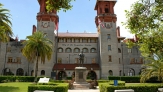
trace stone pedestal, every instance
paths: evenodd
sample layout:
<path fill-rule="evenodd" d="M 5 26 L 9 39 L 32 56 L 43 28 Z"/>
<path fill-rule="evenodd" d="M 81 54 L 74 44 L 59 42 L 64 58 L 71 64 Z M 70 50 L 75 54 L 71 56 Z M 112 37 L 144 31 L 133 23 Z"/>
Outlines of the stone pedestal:
<path fill-rule="evenodd" d="M 89 89 L 89 83 L 86 82 L 86 76 L 87 76 L 86 72 L 87 68 L 85 67 L 75 67 L 75 82 L 73 83 L 74 89 Z"/>

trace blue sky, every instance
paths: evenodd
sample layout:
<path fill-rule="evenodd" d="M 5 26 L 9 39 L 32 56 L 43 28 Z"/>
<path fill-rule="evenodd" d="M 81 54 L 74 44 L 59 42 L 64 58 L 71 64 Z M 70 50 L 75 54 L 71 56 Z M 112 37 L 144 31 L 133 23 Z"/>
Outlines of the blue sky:
<path fill-rule="evenodd" d="M 59 14 L 59 32 L 67 32 L 67 30 L 70 32 L 81 32 L 81 33 L 85 31 L 88 32 L 96 33 L 97 32 L 95 22 L 96 11 L 94 9 L 94 5 L 95 7 L 96 0 L 77 0 L 73 2 L 72 3 L 73 6 L 72 10 L 66 11 L 68 12 L 59 11 L 58 16 Z M 20 40 L 21 39 L 25 39 L 26 37 L 27 36 L 32 34 L 32 26 L 35 25 L 37 26 L 36 16 L 39 11 L 39 5 L 37 1 L 38 0 L 0 0 L 0 4 L 1 2 L 4 6 L 3 8 L 9 9 L 10 10 L 12 25 L 13 23 L 12 27 L 14 34 L 14 36 L 18 36 Z M 130 34 L 129 34 L 128 30 L 123 27 L 121 23 L 123 21 L 124 23 L 125 19 L 125 15 L 124 10 L 129 10 L 132 3 L 133 3 L 138 0 L 118 0 L 114 8 L 115 10 L 115 14 L 117 14 L 117 26 L 120 26 L 121 32 L 121 36 L 130 37 L 134 37 Z"/>

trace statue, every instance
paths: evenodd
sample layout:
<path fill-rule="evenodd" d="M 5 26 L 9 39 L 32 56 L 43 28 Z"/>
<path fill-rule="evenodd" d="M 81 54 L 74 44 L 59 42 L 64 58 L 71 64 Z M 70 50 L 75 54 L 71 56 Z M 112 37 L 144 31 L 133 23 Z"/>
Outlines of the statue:
<path fill-rule="evenodd" d="M 84 55 L 82 50 L 80 54 L 79 52 L 79 58 L 80 64 L 83 68 L 84 59 Z"/>

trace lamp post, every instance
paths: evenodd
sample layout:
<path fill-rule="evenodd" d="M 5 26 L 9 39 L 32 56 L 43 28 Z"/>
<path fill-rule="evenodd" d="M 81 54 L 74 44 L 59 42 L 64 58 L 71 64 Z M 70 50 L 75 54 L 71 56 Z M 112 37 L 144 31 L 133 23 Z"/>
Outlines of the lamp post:
<path fill-rule="evenodd" d="M 122 64 L 123 72 L 123 76 L 125 76 L 124 70 L 124 66 L 123 57 L 123 43 L 121 44 L 122 54 Z"/>

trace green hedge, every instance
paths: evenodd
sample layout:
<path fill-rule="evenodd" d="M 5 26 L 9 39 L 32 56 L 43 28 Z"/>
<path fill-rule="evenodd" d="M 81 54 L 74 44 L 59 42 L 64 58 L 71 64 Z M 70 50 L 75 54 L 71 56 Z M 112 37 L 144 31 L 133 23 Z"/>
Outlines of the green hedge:
<path fill-rule="evenodd" d="M 0 76 L 0 83 L 7 82 L 13 82 L 17 81 L 22 82 L 33 82 L 35 77 L 31 76 Z M 43 77 L 37 77 L 37 81 L 41 78 Z"/>
<path fill-rule="evenodd" d="M 145 85 L 147 86 L 139 85 L 141 86 L 115 86 L 109 85 L 106 83 L 101 83 L 99 84 L 100 92 L 114 92 L 114 90 L 125 89 L 133 89 L 134 91 L 135 92 L 157 92 L 158 88 L 162 88 L 163 86 L 159 85 L 153 86 L 150 85 L 150 86 Z"/>
<path fill-rule="evenodd" d="M 140 76 L 109 76 L 108 79 L 111 80 L 118 80 L 125 81 L 127 83 L 140 83 Z"/>
<path fill-rule="evenodd" d="M 68 92 L 68 83 L 66 83 L 58 84 L 60 83 L 53 85 L 32 85 L 28 86 L 28 92 L 34 92 L 36 90 L 44 90 L 48 91 L 61 92 Z"/>

